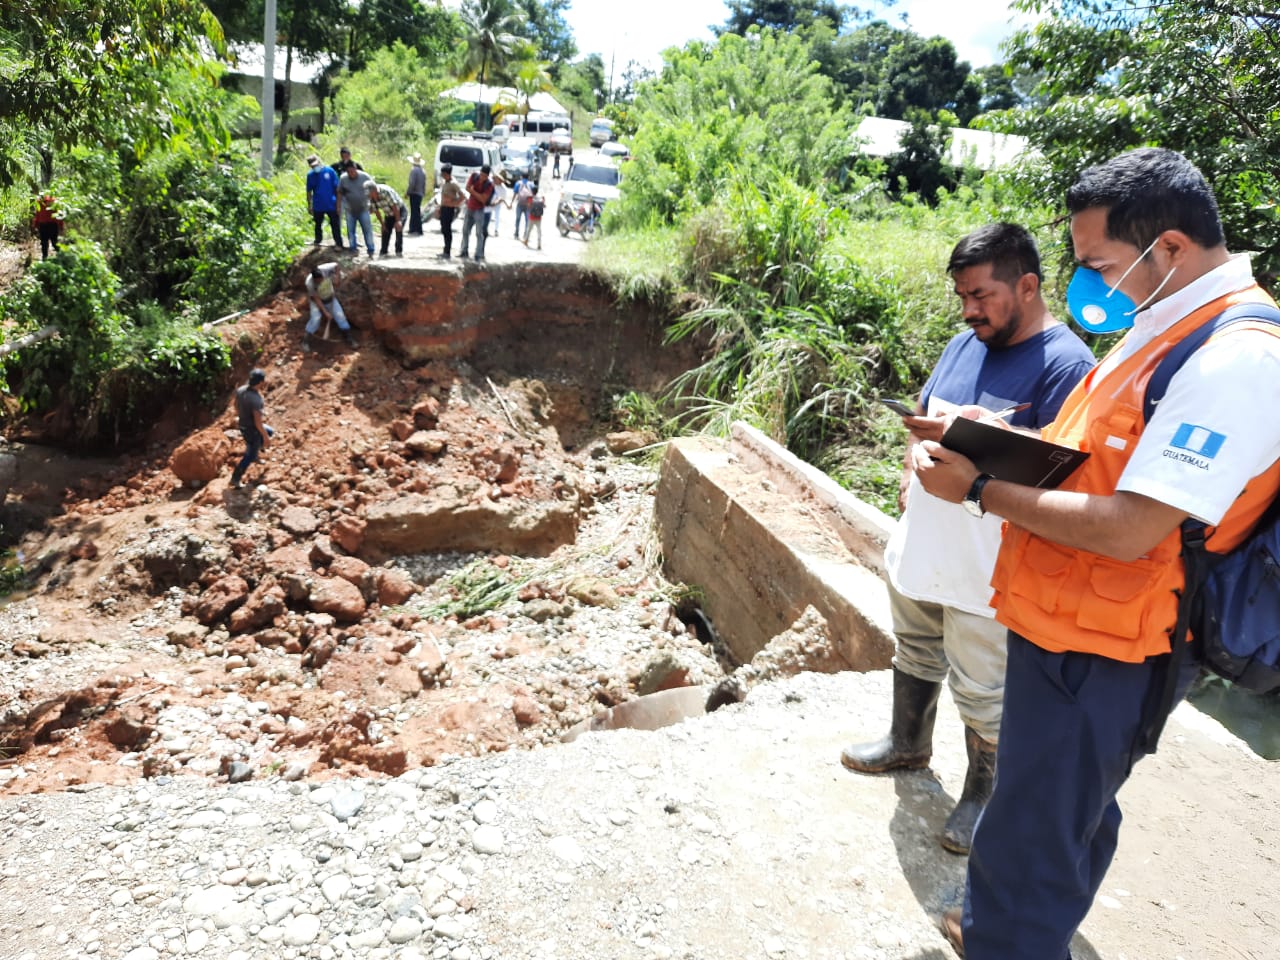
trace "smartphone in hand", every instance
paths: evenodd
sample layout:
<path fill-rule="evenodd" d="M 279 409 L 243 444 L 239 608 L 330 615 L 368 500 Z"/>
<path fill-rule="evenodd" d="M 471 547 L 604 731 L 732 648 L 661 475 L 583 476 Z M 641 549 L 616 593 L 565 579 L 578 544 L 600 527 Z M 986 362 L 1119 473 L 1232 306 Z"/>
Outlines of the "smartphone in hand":
<path fill-rule="evenodd" d="M 914 405 L 900 400 L 888 398 L 879 398 L 879 402 L 888 407 L 896 413 L 905 417 L 917 416 L 917 410 Z"/>

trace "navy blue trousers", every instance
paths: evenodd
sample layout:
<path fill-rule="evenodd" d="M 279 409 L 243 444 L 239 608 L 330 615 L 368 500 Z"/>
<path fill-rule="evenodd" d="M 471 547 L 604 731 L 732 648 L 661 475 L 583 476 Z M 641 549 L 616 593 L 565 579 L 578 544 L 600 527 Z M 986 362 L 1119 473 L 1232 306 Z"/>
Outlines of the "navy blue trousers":
<path fill-rule="evenodd" d="M 976 828 L 969 857 L 963 927 L 966 960 L 1070 960 L 1069 942 L 1089 910 L 1114 855 L 1122 814 L 1115 797 L 1141 754 L 1134 749 L 1145 703 L 1162 657 L 1134 664 L 1083 653 L 1049 653 L 1010 631 L 1001 734 L 998 743 L 995 787 Z M 1185 658 L 1176 696 L 1180 699 L 1199 668 L 1195 659 Z"/>
<path fill-rule="evenodd" d="M 234 472 L 236 476 L 242 477 L 247 468 L 258 459 L 259 454 L 264 442 L 263 438 L 256 429 L 252 430 L 242 430 L 241 432 L 246 444 L 246 450 Z"/>

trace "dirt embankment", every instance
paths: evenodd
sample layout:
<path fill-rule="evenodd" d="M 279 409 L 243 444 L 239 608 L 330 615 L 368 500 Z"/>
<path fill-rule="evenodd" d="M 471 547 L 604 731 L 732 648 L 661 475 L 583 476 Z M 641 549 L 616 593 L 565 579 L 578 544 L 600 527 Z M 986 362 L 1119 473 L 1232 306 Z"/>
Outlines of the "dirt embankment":
<path fill-rule="evenodd" d="M 44 789 L 79 782 L 189 772 L 242 778 L 291 765 L 316 773 L 351 768 L 393 773 L 449 754 L 481 752 L 556 739 L 565 728 L 644 689 L 719 678 L 720 666 L 676 616 L 646 544 L 652 474 L 610 452 L 603 440 L 610 395 L 632 386 L 652 390 L 689 360 L 661 347 L 660 329 L 646 315 L 613 309 L 603 291 L 584 281 L 555 314 L 546 310 L 568 282 L 566 270 L 515 265 L 468 273 L 377 265 L 350 271 L 346 299 L 363 344 L 300 351 L 304 302 L 297 292 L 283 295 L 224 330 L 237 357 L 237 377 L 262 366 L 267 420 L 277 435 L 241 491 L 229 487 L 230 471 L 242 452 L 229 390 L 214 411 L 177 407 L 161 415 L 145 449 L 110 460 L 78 460 L 32 446 L 21 449 L 6 516 L 29 529 L 19 548 L 33 576 L 28 594 L 3 611 L 0 777 L 8 790 Z M 598 658 L 586 629 L 614 632 L 625 623 L 629 632 Z M 614 451 L 645 444 L 644 435 L 613 438 Z M 475 306 L 486 287 L 497 291 L 489 314 Z"/>

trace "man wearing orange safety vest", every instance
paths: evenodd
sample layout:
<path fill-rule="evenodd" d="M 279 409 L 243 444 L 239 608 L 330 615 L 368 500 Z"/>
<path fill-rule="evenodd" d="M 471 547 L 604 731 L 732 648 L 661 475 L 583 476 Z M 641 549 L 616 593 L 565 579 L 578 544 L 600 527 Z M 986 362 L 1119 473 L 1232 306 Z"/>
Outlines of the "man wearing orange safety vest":
<path fill-rule="evenodd" d="M 1149 750 L 1150 701 L 1158 701 L 1183 577 L 1179 524 L 1190 515 L 1215 526 L 1208 548 L 1223 552 L 1242 539 L 1280 488 L 1280 425 L 1273 416 L 1242 421 L 1240 410 L 1280 407 L 1280 336 L 1275 326 L 1245 321 L 1216 334 L 1175 373 L 1148 423 L 1143 416 L 1144 385 L 1159 360 L 1176 342 L 1231 305 L 1273 302 L 1254 280 L 1247 257 L 1228 253 L 1213 193 L 1198 170 L 1176 152 L 1144 147 L 1083 171 L 1066 194 L 1077 269 L 1067 292 L 1068 307 L 1081 325 L 1098 333 L 1133 328 L 1071 394 L 1043 438 L 1089 452 L 1089 459 L 1056 491 L 992 480 L 961 455 L 930 441 L 917 446 L 915 468 L 924 489 L 945 500 L 971 503 L 1008 521 L 992 581 L 997 619 L 1009 629 L 1004 713 L 995 788 L 973 836 L 964 909 L 943 917 L 943 932 L 968 960 L 1066 960 L 1072 935 L 1092 904 L 1114 854 L 1121 814 L 1115 797 L 1136 761 Z M 1185 658 L 1177 689 L 1179 698 L 1197 670 L 1194 658 Z"/>

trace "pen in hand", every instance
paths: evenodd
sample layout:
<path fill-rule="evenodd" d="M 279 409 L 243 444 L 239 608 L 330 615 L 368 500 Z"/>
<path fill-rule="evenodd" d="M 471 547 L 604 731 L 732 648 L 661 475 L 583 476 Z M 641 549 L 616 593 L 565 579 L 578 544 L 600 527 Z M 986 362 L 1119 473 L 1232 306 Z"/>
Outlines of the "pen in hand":
<path fill-rule="evenodd" d="M 978 422 L 983 423 L 991 422 L 1003 419 L 1015 413 L 1028 409 L 1033 405 L 1029 402 L 1025 402 L 1020 404 L 1008 407 L 997 412 L 988 415 L 979 419 Z"/>

